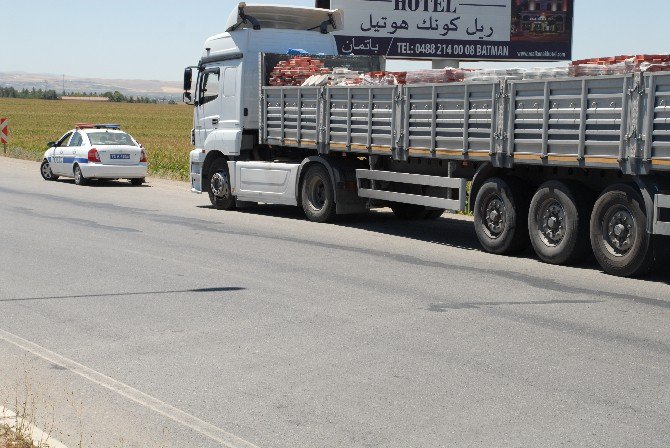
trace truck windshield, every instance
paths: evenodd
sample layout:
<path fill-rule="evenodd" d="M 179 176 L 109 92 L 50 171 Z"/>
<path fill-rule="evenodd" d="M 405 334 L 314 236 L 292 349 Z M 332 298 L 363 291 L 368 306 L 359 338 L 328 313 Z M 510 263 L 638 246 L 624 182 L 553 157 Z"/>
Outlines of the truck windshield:
<path fill-rule="evenodd" d="M 135 142 L 132 139 L 128 134 L 121 132 L 89 132 L 88 135 L 91 145 L 125 145 L 136 146 Z"/>

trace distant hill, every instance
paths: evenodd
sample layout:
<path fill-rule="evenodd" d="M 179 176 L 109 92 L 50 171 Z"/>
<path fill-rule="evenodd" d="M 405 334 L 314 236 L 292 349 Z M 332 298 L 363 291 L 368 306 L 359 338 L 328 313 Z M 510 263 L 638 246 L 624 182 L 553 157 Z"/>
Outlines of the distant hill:
<path fill-rule="evenodd" d="M 143 80 L 110 79 L 98 78 L 83 78 L 68 76 L 49 74 L 40 74 L 21 72 L 0 72 L 0 87 L 13 87 L 17 89 L 40 89 L 47 90 L 52 89 L 60 94 L 64 87 L 66 92 L 103 93 L 109 91 L 118 91 L 127 96 L 145 96 L 153 98 L 174 99 L 180 99 L 182 91 L 181 83 L 177 81 Z"/>

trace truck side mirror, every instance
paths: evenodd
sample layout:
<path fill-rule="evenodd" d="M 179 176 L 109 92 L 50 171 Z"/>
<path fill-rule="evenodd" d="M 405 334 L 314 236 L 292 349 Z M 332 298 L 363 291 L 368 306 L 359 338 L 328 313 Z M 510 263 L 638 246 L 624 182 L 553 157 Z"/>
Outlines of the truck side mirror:
<path fill-rule="evenodd" d="M 192 82 L 192 68 L 188 67 L 184 70 L 183 89 L 186 92 L 191 90 Z"/>

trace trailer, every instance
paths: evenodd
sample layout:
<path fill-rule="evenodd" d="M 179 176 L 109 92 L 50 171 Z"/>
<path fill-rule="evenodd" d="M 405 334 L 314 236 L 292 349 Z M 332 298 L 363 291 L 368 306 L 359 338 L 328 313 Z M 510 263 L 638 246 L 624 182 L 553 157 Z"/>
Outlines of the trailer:
<path fill-rule="evenodd" d="M 250 202 L 275 203 L 301 206 L 309 220 L 327 223 L 338 214 L 361 213 L 376 207 L 389 207 L 401 219 L 435 219 L 446 210 L 473 212 L 476 235 L 486 251 L 497 254 L 516 254 L 531 246 L 542 261 L 559 265 L 574 263 L 593 253 L 605 272 L 622 276 L 642 275 L 668 250 L 663 237 L 670 235 L 670 72 L 522 80 L 516 79 L 438 84 L 372 86 L 268 86 L 268 73 L 277 61 L 291 56 L 276 53 L 296 38 L 312 53 L 324 53 L 332 37 L 326 33 L 338 12 L 306 8 L 310 23 L 321 20 L 320 33 L 305 31 L 302 23 L 289 30 L 263 28 L 272 16 L 264 7 L 244 11 L 242 6 L 229 20 L 229 32 L 209 39 L 198 67 L 193 138 L 196 148 L 190 155 L 192 191 L 208 193 L 213 205 L 223 210 Z M 347 66 L 372 71 L 380 67 L 378 59 L 332 56 L 321 56 L 332 66 Z M 215 100 L 207 100 L 208 79 L 215 75 L 221 80 Z M 190 90 L 191 74 L 187 69 L 184 90 Z"/>

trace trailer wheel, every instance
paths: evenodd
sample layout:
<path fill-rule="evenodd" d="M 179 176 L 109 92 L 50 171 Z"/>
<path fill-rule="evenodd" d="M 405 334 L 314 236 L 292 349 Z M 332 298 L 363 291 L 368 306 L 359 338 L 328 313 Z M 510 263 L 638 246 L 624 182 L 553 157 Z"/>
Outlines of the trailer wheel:
<path fill-rule="evenodd" d="M 477 236 L 480 242 L 486 251 L 496 254 L 512 254 L 521 252 L 529 246 L 529 236 L 526 223 L 528 214 L 528 197 L 522 184 L 510 178 L 491 178 L 484 183 L 479 190 L 475 203 L 474 212 L 474 223 Z"/>
<path fill-rule="evenodd" d="M 230 181 L 230 177 L 226 160 L 222 158 L 214 160 L 210 169 L 209 183 L 210 187 L 208 191 L 210 201 L 215 208 L 219 210 L 230 210 L 235 208 L 235 199 L 232 193 Z"/>
<path fill-rule="evenodd" d="M 646 229 L 647 219 L 644 201 L 639 193 L 633 187 L 623 184 L 619 184 L 611 187 L 604 191 L 596 202 L 591 217 L 590 229 L 591 233 L 591 242 L 595 256 L 604 271 L 610 274 L 625 277 L 629 277 L 641 275 L 649 271 L 653 263 L 653 252 L 651 242 L 651 236 Z"/>
<path fill-rule="evenodd" d="M 328 222 L 332 220 L 336 214 L 334 196 L 334 192 L 329 173 L 321 164 L 314 164 L 309 166 L 302 180 L 301 189 L 301 201 L 304 212 L 306 216 L 310 221 L 317 222 Z"/>
<path fill-rule="evenodd" d="M 426 207 L 421 205 L 401 203 L 393 203 L 389 205 L 391 209 L 396 218 L 404 220 L 410 220 L 423 219 L 426 217 L 427 211 Z"/>
<path fill-rule="evenodd" d="M 539 188 L 532 199 L 529 212 L 528 227 L 532 245 L 538 257 L 544 262 L 557 265 L 573 263 L 583 258 L 588 254 L 589 246 L 589 193 L 576 185 L 571 188 L 561 181 L 548 181 Z"/>
<path fill-rule="evenodd" d="M 444 209 L 427 209 L 423 219 L 430 220 L 434 220 L 439 218 L 444 214 L 446 210 Z"/>

